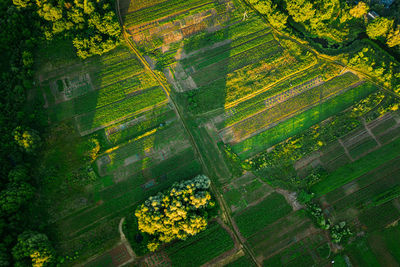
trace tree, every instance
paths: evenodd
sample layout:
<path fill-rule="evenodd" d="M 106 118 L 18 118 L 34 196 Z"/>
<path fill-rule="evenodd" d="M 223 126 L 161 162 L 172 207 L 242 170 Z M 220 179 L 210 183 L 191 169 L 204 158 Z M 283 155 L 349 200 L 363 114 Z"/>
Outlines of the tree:
<path fill-rule="evenodd" d="M 386 42 L 389 47 L 393 47 L 397 45 L 400 45 L 400 26 L 398 25 L 396 30 L 391 29 L 387 36 L 387 42 Z"/>
<path fill-rule="evenodd" d="M 29 202 L 32 198 L 34 194 L 34 188 L 29 184 L 25 182 L 20 182 L 18 183 L 12 183 L 7 186 L 7 188 L 0 193 L 0 210 L 2 214 L 6 214 L 8 215 L 16 212 L 23 206 Z"/>
<path fill-rule="evenodd" d="M 314 17 L 315 13 L 315 10 L 312 3 L 307 0 L 285 0 L 286 2 L 286 8 L 290 16 L 292 16 L 293 20 L 296 22 L 305 22 L 309 20 Z"/>
<path fill-rule="evenodd" d="M 167 243 L 177 239 L 185 239 L 189 236 L 195 235 L 207 227 L 206 208 L 215 205 L 211 201 L 211 196 L 208 190 L 210 186 L 210 182 L 209 178 L 203 175 L 199 175 L 193 179 L 174 184 L 171 189 L 164 194 L 160 193 L 151 197 L 135 210 L 135 215 L 138 219 L 138 227 L 140 231 L 150 234 L 153 238 L 147 245 L 148 249 L 152 251 L 156 250 L 160 243 Z"/>
<path fill-rule="evenodd" d="M 379 37 L 386 36 L 391 29 L 392 29 L 394 21 L 383 17 L 379 17 L 375 19 L 368 25 L 366 31 L 368 36 L 372 39 L 376 39 Z"/>
<path fill-rule="evenodd" d="M 23 262 L 30 261 L 33 267 L 50 266 L 54 265 L 55 259 L 55 252 L 51 244 L 46 235 L 38 232 L 30 231 L 26 231 L 18 236 L 17 243 L 12 250 L 13 258 L 18 262 Z"/>
<path fill-rule="evenodd" d="M 357 5 L 350 9 L 349 14 L 350 12 L 350 15 L 356 18 L 360 18 L 364 16 L 368 13 L 369 9 L 369 6 L 365 3 L 361 1 L 357 3 Z"/>
<path fill-rule="evenodd" d="M 31 129 L 18 126 L 13 132 L 14 139 L 19 146 L 26 152 L 29 153 L 33 153 L 39 147 L 41 143 L 41 139 L 38 133 L 35 131 Z"/>

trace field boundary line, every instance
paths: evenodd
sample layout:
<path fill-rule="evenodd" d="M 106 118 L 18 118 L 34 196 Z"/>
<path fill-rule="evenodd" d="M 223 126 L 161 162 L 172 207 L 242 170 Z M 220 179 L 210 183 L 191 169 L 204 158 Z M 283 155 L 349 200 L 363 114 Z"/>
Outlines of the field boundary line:
<path fill-rule="evenodd" d="M 354 162 L 355 160 L 350 154 L 347 148 L 343 142 L 341 138 L 339 138 L 337 139 L 339 144 L 341 145 L 344 150 L 345 154 L 351 162 Z"/>

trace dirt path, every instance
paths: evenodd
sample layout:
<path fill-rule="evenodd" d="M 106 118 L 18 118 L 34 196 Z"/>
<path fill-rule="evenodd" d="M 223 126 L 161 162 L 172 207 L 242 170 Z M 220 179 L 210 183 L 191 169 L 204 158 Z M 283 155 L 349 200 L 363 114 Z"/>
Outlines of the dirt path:
<path fill-rule="evenodd" d="M 354 163 L 354 160 L 351 156 L 347 148 L 344 144 L 342 140 L 340 139 L 342 138 L 339 138 L 337 139 L 339 143 L 343 148 L 346 155 L 352 163 L 353 161 Z"/>
<path fill-rule="evenodd" d="M 128 264 L 134 261 L 137 256 L 136 256 L 127 239 L 126 238 L 125 234 L 123 232 L 123 224 L 125 220 L 125 217 L 123 217 L 120 222 L 118 228 L 120 234 L 121 242 L 126 248 L 131 258 L 129 260 L 119 266 L 123 266 Z"/>
<path fill-rule="evenodd" d="M 364 117 L 362 118 L 362 122 L 366 130 L 371 137 L 375 140 L 378 145 L 378 147 L 381 147 L 382 144 L 380 142 L 375 136 L 372 132 L 370 128 L 368 126 Z"/>

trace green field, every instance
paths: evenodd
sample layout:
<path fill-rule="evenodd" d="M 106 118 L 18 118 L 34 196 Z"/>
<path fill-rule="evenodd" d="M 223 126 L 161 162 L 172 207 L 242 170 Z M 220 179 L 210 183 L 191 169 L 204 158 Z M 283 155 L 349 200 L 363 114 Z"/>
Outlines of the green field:
<path fill-rule="evenodd" d="M 377 89 L 374 85 L 365 83 L 337 96 L 309 109 L 304 112 L 281 123 L 276 126 L 261 133 L 245 140 L 244 141 L 233 146 L 233 150 L 243 159 L 255 154 L 286 139 L 335 114 L 349 107 L 356 102 Z"/>
<path fill-rule="evenodd" d="M 291 207 L 287 203 L 284 197 L 277 193 L 272 193 L 258 204 L 254 206 L 248 208 L 244 210 L 235 216 L 235 220 L 243 236 L 248 237 L 254 234 L 259 230 L 271 223 L 288 214 L 292 211 Z M 248 222 L 248 218 L 252 218 L 252 222 L 250 225 Z"/>
<path fill-rule="evenodd" d="M 194 237 L 192 237 L 185 241 L 181 241 L 167 248 L 166 249 L 167 254 L 173 266 L 198 266 L 214 258 L 220 254 L 233 248 L 233 242 L 229 234 L 219 225 L 219 224 L 215 223 L 212 225 L 208 226 L 208 228 Z M 196 257 L 187 257 L 187 255 L 196 255 Z"/>
<path fill-rule="evenodd" d="M 341 167 L 326 177 L 319 183 L 313 186 L 312 190 L 319 196 L 323 195 L 345 184 L 370 171 L 378 167 L 388 161 L 398 156 L 398 152 L 400 148 L 400 140 L 399 138 L 394 141 L 378 149 L 363 157 L 358 160 Z"/>

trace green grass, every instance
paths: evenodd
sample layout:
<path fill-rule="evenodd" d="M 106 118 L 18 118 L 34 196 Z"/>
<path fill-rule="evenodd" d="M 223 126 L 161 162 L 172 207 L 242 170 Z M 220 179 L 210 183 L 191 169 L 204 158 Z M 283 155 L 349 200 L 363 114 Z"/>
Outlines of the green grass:
<path fill-rule="evenodd" d="M 351 106 L 358 101 L 377 89 L 373 84 L 365 83 L 357 87 L 347 91 L 312 108 L 307 110 L 306 111 L 284 121 L 276 126 L 233 146 L 234 152 L 238 154 L 241 159 L 245 159 L 274 145 L 285 140 L 290 137 L 301 132 L 315 124 L 328 118 Z"/>
<path fill-rule="evenodd" d="M 234 244 L 229 234 L 219 225 L 219 224 L 215 223 L 209 226 L 206 230 L 193 237 L 188 238 L 186 241 L 180 241 L 166 248 L 167 253 L 172 265 L 177 267 L 182 266 L 182 267 L 199 266 L 211 260 L 222 253 L 231 249 L 232 249 Z"/>
<path fill-rule="evenodd" d="M 240 231 L 244 237 L 248 237 L 256 233 L 269 224 L 290 213 L 292 210 L 291 206 L 288 204 L 283 196 L 277 193 L 272 193 L 261 202 L 255 206 L 250 207 L 242 212 L 235 216 L 235 220 Z M 249 223 L 249 218 L 251 218 L 251 223 Z"/>
<path fill-rule="evenodd" d="M 312 186 L 311 189 L 317 196 L 321 196 L 347 183 L 372 170 L 378 167 L 388 161 L 393 159 L 399 155 L 400 147 L 400 137 L 394 141 L 378 149 L 355 161 L 350 163 L 343 166 L 331 173 L 320 182 Z"/>

